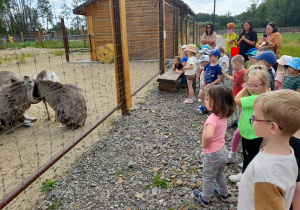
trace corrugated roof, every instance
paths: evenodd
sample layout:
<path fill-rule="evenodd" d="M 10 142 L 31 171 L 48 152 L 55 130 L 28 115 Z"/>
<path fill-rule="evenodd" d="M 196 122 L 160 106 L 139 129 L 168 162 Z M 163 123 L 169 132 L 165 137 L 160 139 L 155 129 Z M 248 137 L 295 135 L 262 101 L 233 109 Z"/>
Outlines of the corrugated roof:
<path fill-rule="evenodd" d="M 174 5 L 180 8 L 180 16 L 191 15 L 191 16 L 195 16 L 195 14 L 189 6 L 181 0 L 170 0 Z M 87 7 L 93 3 L 99 1 L 97 0 L 89 0 L 84 3 L 73 9 L 73 14 L 84 15 L 85 6 L 86 7 Z"/>

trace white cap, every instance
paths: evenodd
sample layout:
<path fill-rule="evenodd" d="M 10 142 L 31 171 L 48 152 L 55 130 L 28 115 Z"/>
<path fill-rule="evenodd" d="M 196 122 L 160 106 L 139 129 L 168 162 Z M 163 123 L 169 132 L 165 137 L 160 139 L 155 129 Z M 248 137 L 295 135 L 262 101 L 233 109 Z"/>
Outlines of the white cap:
<path fill-rule="evenodd" d="M 200 62 L 208 61 L 209 63 L 210 59 L 209 61 L 209 56 L 207 55 L 202 55 L 201 59 L 197 60 L 197 63 L 202 63 Z"/>
<path fill-rule="evenodd" d="M 185 49 L 187 48 L 187 45 L 184 45 L 180 48 Z"/>
<path fill-rule="evenodd" d="M 284 55 L 279 58 L 281 59 L 277 59 L 277 63 L 281 64 L 279 65 L 284 65 L 289 62 L 292 58 L 292 56 Z"/>
<path fill-rule="evenodd" d="M 197 52 L 201 53 L 205 53 L 206 54 L 210 52 L 211 51 L 207 48 L 203 48 L 199 51 Z"/>

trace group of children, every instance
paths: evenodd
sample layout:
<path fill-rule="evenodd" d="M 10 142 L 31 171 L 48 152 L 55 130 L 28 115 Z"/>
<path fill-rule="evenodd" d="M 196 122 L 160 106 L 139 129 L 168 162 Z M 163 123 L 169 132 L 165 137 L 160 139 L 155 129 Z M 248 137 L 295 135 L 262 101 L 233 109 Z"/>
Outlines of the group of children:
<path fill-rule="evenodd" d="M 229 60 L 223 48 L 213 49 L 202 48 L 200 58 L 197 62 L 197 49 L 195 45 L 188 45 L 185 50 L 188 58 L 185 64 L 182 59 L 181 66 L 178 58 L 174 59 L 173 71 L 186 74 L 189 91 L 189 98 L 183 102 L 190 105 L 195 102 L 193 83 L 194 78 L 200 79 L 199 101 L 204 103 L 199 108 L 200 114 L 210 114 L 205 121 L 201 143 L 203 154 L 203 171 L 202 175 L 203 183 L 202 191 L 195 190 L 193 196 L 207 208 L 211 203 L 211 198 L 215 193 L 225 202 L 229 201 L 228 189 L 224 172 L 226 163 L 230 162 L 235 157 L 240 139 L 242 139 L 243 155 L 243 169 L 241 174 L 229 176 L 230 181 L 239 182 L 238 209 L 289 209 L 292 203 L 293 209 L 300 209 L 300 175 L 296 159 L 300 160 L 300 57 L 283 56 L 278 60 L 275 53 L 266 47 L 258 50 L 252 48 L 247 54 L 250 62 L 245 62 L 243 55 L 236 55 L 231 60 L 231 66 L 234 72 L 233 76 L 229 75 Z M 227 118 L 233 114 L 234 122 L 238 122 L 238 127 L 234 133 L 230 152 L 226 149 L 225 138 L 227 127 Z M 219 84 L 226 84 L 226 79 L 233 81 L 232 89 Z M 278 62 L 277 72 L 271 66 Z M 213 186 L 216 180 L 217 187 Z"/>

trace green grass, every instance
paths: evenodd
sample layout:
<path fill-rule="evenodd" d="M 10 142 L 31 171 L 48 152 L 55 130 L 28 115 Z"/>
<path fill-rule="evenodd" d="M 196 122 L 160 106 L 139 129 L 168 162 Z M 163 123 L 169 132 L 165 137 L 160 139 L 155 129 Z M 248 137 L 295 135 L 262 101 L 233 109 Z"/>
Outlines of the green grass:
<path fill-rule="evenodd" d="M 154 186 L 164 188 L 169 188 L 173 187 L 173 183 L 172 182 L 168 182 L 164 179 L 162 179 L 160 174 L 158 172 L 151 181 Z"/>
<path fill-rule="evenodd" d="M 19 49 L 28 47 L 41 48 L 43 48 L 42 47 L 39 41 L 27 41 L 29 42 L 19 43 L 11 43 L 3 44 L 3 49 L 11 48 L 15 48 Z M 45 41 L 44 43 L 43 41 L 44 48 L 63 48 L 63 43 L 60 41 Z M 70 41 L 69 42 L 69 47 L 72 48 L 84 48 L 83 42 L 81 41 L 76 42 Z M 89 47 L 89 43 L 87 42 L 86 41 L 86 45 L 87 49 Z"/>
<path fill-rule="evenodd" d="M 283 55 L 289 55 L 293 57 L 300 57 L 300 34 L 298 33 L 281 33 L 282 39 L 281 51 L 280 54 Z M 263 33 L 258 33 L 258 40 L 261 40 Z M 227 34 L 223 34 L 222 37 L 226 39 Z"/>
<path fill-rule="evenodd" d="M 57 199 L 59 198 L 55 198 L 53 202 L 52 201 L 52 206 L 51 206 L 47 209 L 52 209 L 50 210 L 55 209 L 60 209 L 60 207 L 62 204 L 62 202 Z"/>
<path fill-rule="evenodd" d="M 42 184 L 41 191 L 44 192 L 48 192 L 55 188 L 55 187 L 57 183 L 56 181 L 46 180 L 48 181 L 43 182 Z"/>

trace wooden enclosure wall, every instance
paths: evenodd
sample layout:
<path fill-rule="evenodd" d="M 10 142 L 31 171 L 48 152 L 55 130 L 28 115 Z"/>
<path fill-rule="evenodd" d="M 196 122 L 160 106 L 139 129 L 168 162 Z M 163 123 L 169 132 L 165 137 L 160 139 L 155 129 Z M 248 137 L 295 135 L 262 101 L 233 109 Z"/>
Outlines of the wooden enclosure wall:
<path fill-rule="evenodd" d="M 109 43 L 113 43 L 112 24 L 112 20 L 110 4 L 109 0 L 100 0 L 85 8 L 85 12 L 87 21 L 87 26 L 89 37 L 91 53 L 91 58 L 92 62 L 97 60 L 96 55 L 96 51 L 99 46 L 104 45 Z"/>
<path fill-rule="evenodd" d="M 159 35 L 159 29 L 158 25 L 159 21 L 159 2 L 156 0 L 126 0 L 125 4 L 126 8 L 127 32 L 129 55 L 129 60 L 154 60 L 158 59 L 159 50 L 158 46 L 159 40 L 158 33 Z M 96 51 L 99 46 L 114 42 L 113 41 L 112 30 L 112 20 L 109 0 L 100 0 L 93 3 L 85 8 L 85 16 L 86 14 L 88 32 L 91 51 L 91 60 L 95 61 L 97 60 Z M 174 9 L 179 9 L 166 0 L 168 4 L 172 5 L 173 8 L 166 6 L 166 13 L 165 17 L 166 29 L 166 58 L 171 60 L 174 56 L 174 41 L 175 43 L 174 31 L 176 28 L 174 25 Z"/>

